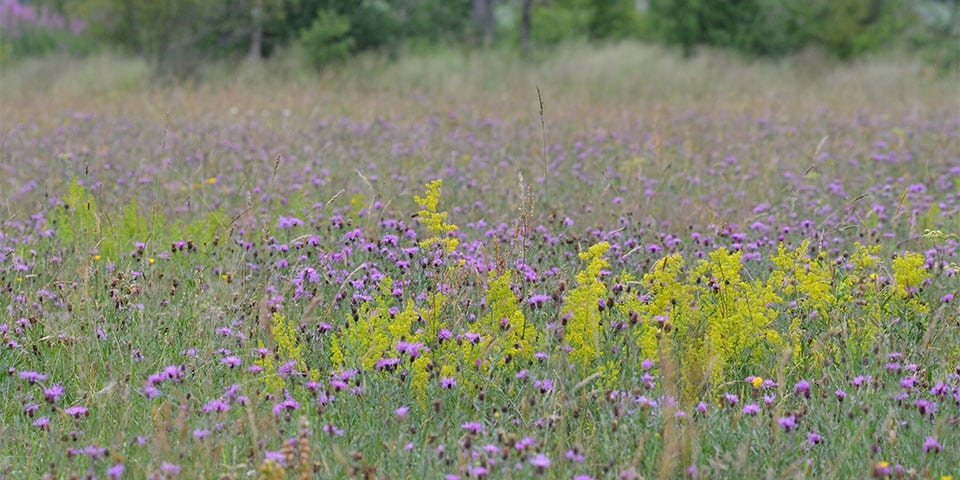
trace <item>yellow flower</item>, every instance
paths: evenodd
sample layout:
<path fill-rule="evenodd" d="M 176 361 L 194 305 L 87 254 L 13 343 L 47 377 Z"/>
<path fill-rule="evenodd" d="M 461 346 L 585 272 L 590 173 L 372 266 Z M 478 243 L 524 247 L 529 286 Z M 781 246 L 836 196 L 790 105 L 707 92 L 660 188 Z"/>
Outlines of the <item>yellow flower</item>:
<path fill-rule="evenodd" d="M 758 388 L 762 385 L 763 381 L 762 377 L 757 376 L 752 380 L 752 384 L 754 388 Z"/>
<path fill-rule="evenodd" d="M 148 259 L 148 263 L 151 264 L 155 263 L 155 259 L 153 257 L 149 257 Z"/>
<path fill-rule="evenodd" d="M 101 259 L 101 255 L 95 255 L 93 258 L 94 260 L 99 261 Z"/>
<path fill-rule="evenodd" d="M 210 177 L 206 179 L 205 182 L 210 185 L 216 184 L 218 180 L 217 177 Z"/>

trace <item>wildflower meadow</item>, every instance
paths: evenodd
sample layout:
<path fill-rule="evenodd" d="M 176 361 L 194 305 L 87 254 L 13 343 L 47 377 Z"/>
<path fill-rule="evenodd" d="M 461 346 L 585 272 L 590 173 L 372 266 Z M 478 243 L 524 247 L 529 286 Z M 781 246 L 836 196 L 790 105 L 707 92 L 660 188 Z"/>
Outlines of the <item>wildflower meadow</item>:
<path fill-rule="evenodd" d="M 497 53 L 416 56 L 389 63 L 360 58 L 335 73 L 296 73 L 280 65 L 196 84 L 151 84 L 113 62 L 65 80 L 5 73 L 0 110 L 0 478 L 253 478 L 474 479 L 957 478 L 960 473 L 960 97 L 955 76 L 934 76 L 919 66 L 883 60 L 824 66 L 802 57 L 775 63 L 751 62 L 714 52 L 684 61 L 659 48 L 623 44 L 600 48 L 564 47 L 556 55 L 524 61 Z"/>

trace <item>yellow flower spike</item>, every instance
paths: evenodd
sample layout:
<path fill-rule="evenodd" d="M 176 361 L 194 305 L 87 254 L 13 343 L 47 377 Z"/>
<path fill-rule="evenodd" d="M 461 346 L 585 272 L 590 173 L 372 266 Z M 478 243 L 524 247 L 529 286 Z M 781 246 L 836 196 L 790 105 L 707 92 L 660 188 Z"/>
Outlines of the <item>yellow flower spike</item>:
<path fill-rule="evenodd" d="M 437 209 L 441 196 L 442 179 L 438 179 L 427 183 L 427 194 L 423 198 L 415 194 L 414 199 L 421 209 L 418 213 L 418 217 L 432 235 L 419 243 L 421 247 L 428 248 L 435 244 L 441 244 L 447 253 L 452 253 L 459 244 L 459 239 L 447 237 L 450 232 L 458 230 L 457 225 L 446 222 L 448 212 L 438 212 Z"/>

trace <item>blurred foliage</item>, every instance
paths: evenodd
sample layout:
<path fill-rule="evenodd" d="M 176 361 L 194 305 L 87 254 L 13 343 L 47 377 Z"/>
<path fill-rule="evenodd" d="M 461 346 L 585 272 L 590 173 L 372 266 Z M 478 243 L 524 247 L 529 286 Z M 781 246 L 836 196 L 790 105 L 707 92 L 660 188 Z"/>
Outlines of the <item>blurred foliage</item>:
<path fill-rule="evenodd" d="M 183 76 L 212 61 L 232 63 L 241 59 L 267 57 L 292 44 L 301 44 L 310 64 L 319 68 L 363 51 L 375 51 L 394 56 L 405 51 L 421 51 L 444 45 L 478 46 L 478 31 L 490 36 L 481 43 L 516 49 L 519 44 L 522 0 L 10 0 L 0 4 L 0 62 L 57 52 L 81 55 L 102 48 L 122 51 L 145 59 L 157 72 Z M 813 46 L 844 60 L 892 46 L 918 53 L 938 68 L 955 69 L 960 63 L 960 0 L 647 0 L 537 0 L 532 3 L 531 42 L 541 47 L 579 38 L 600 41 L 633 38 L 679 46 L 688 57 L 700 46 L 727 48 L 749 55 L 779 57 Z"/>
<path fill-rule="evenodd" d="M 330 64 L 344 60 L 349 56 L 353 43 L 353 38 L 349 36 L 351 26 L 349 18 L 331 11 L 324 10 L 318 15 L 309 29 L 304 30 L 301 36 L 301 41 L 312 64 L 317 68 L 322 68 Z"/>
<path fill-rule="evenodd" d="M 944 1 L 931 1 L 921 2 L 916 9 L 916 17 L 920 21 L 908 29 L 907 40 L 910 48 L 921 53 L 929 63 L 944 72 L 949 71 L 956 71 L 960 66 L 960 0 L 948 0 Z"/>
<path fill-rule="evenodd" d="M 820 45 L 839 58 L 846 59 L 878 49 L 892 40 L 905 30 L 914 19 L 911 7 L 908 3 L 897 0 L 794 0 L 789 3 L 802 23 L 802 29 L 810 40 Z"/>

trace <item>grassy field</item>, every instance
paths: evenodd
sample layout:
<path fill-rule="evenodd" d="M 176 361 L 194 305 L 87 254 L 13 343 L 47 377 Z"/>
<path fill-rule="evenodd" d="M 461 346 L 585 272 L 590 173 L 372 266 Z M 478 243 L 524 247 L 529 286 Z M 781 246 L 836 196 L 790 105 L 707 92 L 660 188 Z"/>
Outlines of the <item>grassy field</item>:
<path fill-rule="evenodd" d="M 281 60 L 178 85 L 149 82 L 144 65 L 122 59 L 25 63 L 0 73 L 0 114 L 0 478 L 621 478 L 949 478 L 960 475 L 960 93 L 956 74 L 939 77 L 908 61 L 878 60 L 839 66 L 809 53 L 778 63 L 750 62 L 713 52 L 685 62 L 657 48 L 627 44 L 596 49 L 573 45 L 526 63 L 502 53 L 442 53 L 390 63 L 368 57 L 321 76 Z"/>

